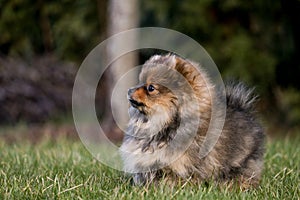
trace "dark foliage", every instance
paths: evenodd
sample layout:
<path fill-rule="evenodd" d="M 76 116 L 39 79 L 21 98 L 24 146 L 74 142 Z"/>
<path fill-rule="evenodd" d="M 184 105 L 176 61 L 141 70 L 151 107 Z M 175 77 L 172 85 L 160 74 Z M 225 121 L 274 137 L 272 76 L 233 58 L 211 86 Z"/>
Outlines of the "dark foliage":
<path fill-rule="evenodd" d="M 30 62 L 18 59 L 6 59 L 0 58 L 0 123 L 14 123 L 18 121 L 37 122 L 42 122 L 52 117 L 71 110 L 71 101 L 73 84 L 76 72 L 76 67 L 72 64 L 59 61 L 51 56 L 45 56 L 41 57 L 36 57 Z"/>

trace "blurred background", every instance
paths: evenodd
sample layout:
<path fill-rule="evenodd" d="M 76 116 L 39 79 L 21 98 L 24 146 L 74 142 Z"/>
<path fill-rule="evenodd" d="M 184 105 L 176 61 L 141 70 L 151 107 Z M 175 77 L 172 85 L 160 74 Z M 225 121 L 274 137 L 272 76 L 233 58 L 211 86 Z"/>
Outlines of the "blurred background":
<path fill-rule="evenodd" d="M 281 135 L 285 136 L 299 132 L 300 122 L 300 0 L 255 0 L 251 1 L 233 0 L 187 0 L 183 1 L 177 0 L 129 0 L 125 1 L 111 0 L 54 0 L 50 1 L 42 0 L 0 0 L 0 129 L 2 134 L 10 140 L 14 140 L 11 134 L 15 132 L 22 132 L 23 136 L 35 140 L 45 133 L 55 137 L 58 133 L 76 137 L 76 132 L 73 126 L 71 110 L 73 80 L 82 61 L 94 47 L 111 35 L 130 28 L 152 26 L 163 27 L 176 30 L 189 36 L 202 45 L 209 53 L 218 67 L 224 79 L 237 79 L 256 87 L 256 91 L 260 96 L 259 109 L 262 114 L 262 120 L 269 135 Z M 112 89 L 112 82 L 119 72 L 110 69 L 101 79 L 96 97 L 97 114 L 110 133 L 110 138 L 117 141 L 122 137 L 120 131 L 116 127 L 112 118 L 108 98 Z M 132 56 L 123 57 L 123 62 L 141 64 L 149 57 L 151 52 L 139 52 Z M 112 52 L 107 52 L 107 57 L 111 56 Z"/>

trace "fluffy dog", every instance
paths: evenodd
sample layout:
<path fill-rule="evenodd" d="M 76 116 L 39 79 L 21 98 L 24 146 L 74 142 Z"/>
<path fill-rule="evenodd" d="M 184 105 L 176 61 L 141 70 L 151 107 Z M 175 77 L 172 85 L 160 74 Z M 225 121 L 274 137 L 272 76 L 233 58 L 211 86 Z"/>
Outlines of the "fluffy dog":
<path fill-rule="evenodd" d="M 219 131 L 209 128 L 212 118 L 217 116 L 212 116 L 212 107 L 221 103 L 221 95 L 215 89 L 206 72 L 195 63 L 189 61 L 174 55 L 155 55 L 144 64 L 139 77 L 140 84 L 128 90 L 128 99 L 130 103 L 129 112 L 130 118 L 129 125 L 120 149 L 125 171 L 133 174 L 134 183 L 138 185 L 148 184 L 161 179 L 170 181 L 174 183 L 179 180 L 186 180 L 200 182 L 213 179 L 220 183 L 237 183 L 243 188 L 258 185 L 260 179 L 263 166 L 264 142 L 264 132 L 262 127 L 256 119 L 254 105 L 256 97 L 253 93 L 253 89 L 249 89 L 241 83 L 230 83 L 225 85 L 226 91 L 226 116 L 223 129 L 219 130 L 220 135 L 211 149 L 206 149 L 207 153 L 201 153 L 207 147 L 203 144 L 210 130 L 211 134 Z"/>

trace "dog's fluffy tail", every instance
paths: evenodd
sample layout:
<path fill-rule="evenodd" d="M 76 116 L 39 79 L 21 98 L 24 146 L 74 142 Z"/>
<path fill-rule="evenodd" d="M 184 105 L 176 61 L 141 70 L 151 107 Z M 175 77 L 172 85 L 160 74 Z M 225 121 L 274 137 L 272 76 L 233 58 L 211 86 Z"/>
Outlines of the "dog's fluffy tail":
<path fill-rule="evenodd" d="M 241 82 L 234 81 L 230 81 L 226 83 L 225 82 L 226 93 L 227 107 L 232 108 L 236 110 L 246 111 L 247 112 L 251 112 L 255 111 L 255 104 L 258 98 L 258 96 L 253 94 L 254 88 L 250 88 Z"/>

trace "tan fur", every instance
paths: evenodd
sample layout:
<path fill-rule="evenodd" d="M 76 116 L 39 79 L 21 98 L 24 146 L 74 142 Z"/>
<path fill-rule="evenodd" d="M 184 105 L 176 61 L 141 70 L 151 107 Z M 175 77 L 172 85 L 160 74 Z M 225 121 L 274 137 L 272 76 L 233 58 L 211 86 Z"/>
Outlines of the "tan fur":
<path fill-rule="evenodd" d="M 252 105 L 254 101 L 251 97 L 251 91 L 246 89 L 240 84 L 228 86 L 227 101 L 227 115 L 222 133 L 213 149 L 204 157 L 200 156 L 211 120 L 213 99 L 218 103 L 219 97 L 205 71 L 195 63 L 173 55 L 154 56 L 146 62 L 140 74 L 140 85 L 130 89 L 128 93 L 128 98 L 131 104 L 129 111 L 130 119 L 127 132 L 120 150 L 124 163 L 124 170 L 134 174 L 134 182 L 139 185 L 159 180 L 160 174 L 165 174 L 166 179 L 175 181 L 191 179 L 196 182 L 211 179 L 230 185 L 235 179 L 242 187 L 257 185 L 261 176 L 263 151 L 263 141 L 264 135 L 261 127 L 254 117 Z"/>

